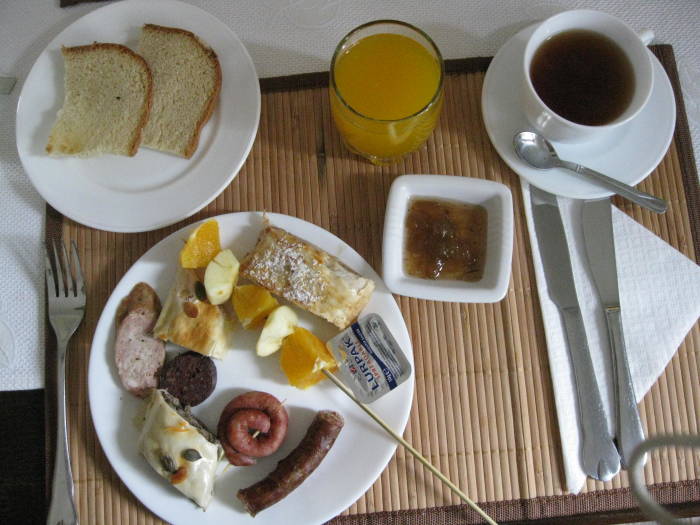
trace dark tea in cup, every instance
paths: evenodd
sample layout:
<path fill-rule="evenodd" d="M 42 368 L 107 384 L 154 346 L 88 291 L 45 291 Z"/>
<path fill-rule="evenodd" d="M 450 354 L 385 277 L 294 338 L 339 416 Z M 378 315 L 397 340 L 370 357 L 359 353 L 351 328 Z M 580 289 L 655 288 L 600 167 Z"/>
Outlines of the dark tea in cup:
<path fill-rule="evenodd" d="M 532 128 L 552 142 L 575 143 L 602 137 L 611 131 L 631 121 L 646 105 L 652 92 L 654 81 L 654 71 L 651 54 L 646 47 L 653 37 L 653 32 L 646 30 L 637 33 L 620 20 L 603 12 L 590 10 L 574 10 L 560 13 L 541 22 L 526 39 L 521 71 L 522 89 L 521 101 L 523 113 Z"/>
<path fill-rule="evenodd" d="M 635 88 L 635 76 L 631 62 L 619 45 L 606 36 L 592 30 L 574 29 L 556 34 L 546 39 L 535 52 L 530 65 L 530 78 L 537 94 L 550 109 L 565 119 L 582 125 L 597 126 L 609 124 L 622 115 L 631 103 Z"/>

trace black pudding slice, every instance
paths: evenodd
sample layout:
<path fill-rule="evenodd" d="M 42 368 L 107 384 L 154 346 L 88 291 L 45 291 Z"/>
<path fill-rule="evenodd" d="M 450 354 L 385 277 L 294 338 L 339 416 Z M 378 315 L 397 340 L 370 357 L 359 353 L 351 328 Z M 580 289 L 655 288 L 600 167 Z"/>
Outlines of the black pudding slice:
<path fill-rule="evenodd" d="M 211 358 L 195 352 L 190 351 L 179 355 L 166 363 L 161 370 L 159 388 L 164 389 L 177 398 L 183 406 L 195 406 L 201 403 L 209 397 L 215 388 L 217 379 L 216 366 Z"/>

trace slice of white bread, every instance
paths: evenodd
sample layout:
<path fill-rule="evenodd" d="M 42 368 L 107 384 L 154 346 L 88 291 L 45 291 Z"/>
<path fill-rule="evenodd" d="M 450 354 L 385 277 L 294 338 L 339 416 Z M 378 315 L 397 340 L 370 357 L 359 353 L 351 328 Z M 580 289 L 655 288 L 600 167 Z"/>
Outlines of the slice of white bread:
<path fill-rule="evenodd" d="M 152 77 L 146 62 L 138 55 L 125 46 L 111 43 L 94 43 L 90 45 L 62 48 L 65 67 L 65 95 L 63 107 L 59 111 L 48 140 L 46 151 L 53 156 L 64 156 L 71 155 L 85 157 L 109 153 L 132 156 L 137 152 L 142 136 L 142 131 L 148 120 L 152 97 Z"/>
<path fill-rule="evenodd" d="M 172 153 L 189 159 L 197 149 L 201 130 L 210 117 L 216 105 L 221 86 L 221 71 L 218 59 L 213 50 L 200 41 L 196 35 L 183 29 L 147 24 L 142 29 L 139 51 L 151 69 L 154 81 L 153 105 L 149 121 L 144 131 L 143 146 Z"/>

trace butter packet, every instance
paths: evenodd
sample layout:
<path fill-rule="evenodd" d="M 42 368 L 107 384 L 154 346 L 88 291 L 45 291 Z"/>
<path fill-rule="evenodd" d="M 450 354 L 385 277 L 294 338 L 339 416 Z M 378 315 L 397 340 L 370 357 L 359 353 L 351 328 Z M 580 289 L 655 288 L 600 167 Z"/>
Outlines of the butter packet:
<path fill-rule="evenodd" d="M 338 363 L 341 382 L 350 388 L 358 399 L 365 403 L 372 403 L 398 386 L 411 376 L 411 366 L 400 347 L 380 316 L 376 314 L 370 314 L 355 322 L 342 332 L 326 343 L 329 350 Z"/>

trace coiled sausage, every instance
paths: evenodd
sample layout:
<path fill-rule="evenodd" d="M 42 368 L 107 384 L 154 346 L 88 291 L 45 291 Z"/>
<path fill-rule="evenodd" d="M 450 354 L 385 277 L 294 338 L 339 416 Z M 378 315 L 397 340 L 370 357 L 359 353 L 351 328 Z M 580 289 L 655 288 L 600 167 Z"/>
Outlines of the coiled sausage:
<path fill-rule="evenodd" d="M 268 393 L 257 391 L 251 391 L 238 396 L 229 402 L 223 410 L 218 423 L 217 432 L 227 458 L 232 465 L 245 466 L 254 464 L 257 458 L 268 456 L 277 450 L 286 436 L 288 424 L 288 414 L 278 399 Z"/>

